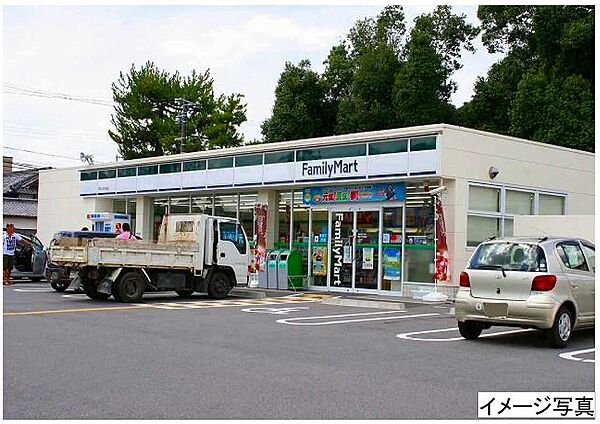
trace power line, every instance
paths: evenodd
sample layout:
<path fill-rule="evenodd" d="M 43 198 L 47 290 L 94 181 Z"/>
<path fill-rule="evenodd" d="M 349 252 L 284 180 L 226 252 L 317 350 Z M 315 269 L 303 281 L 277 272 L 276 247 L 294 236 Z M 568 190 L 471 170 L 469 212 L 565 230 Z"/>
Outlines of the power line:
<path fill-rule="evenodd" d="M 101 98 L 97 98 L 86 96 L 80 96 L 57 92 L 36 89 L 9 83 L 3 83 L 4 91 L 5 94 L 23 95 L 24 96 L 48 98 L 53 98 L 80 102 L 102 106 L 108 106 L 112 108 L 113 104 L 112 100 Z"/>
<path fill-rule="evenodd" d="M 42 152 L 38 152 L 30 150 L 5 146 L 3 147 L 7 149 L 24 152 L 36 154 L 45 156 L 49 156 L 67 159 L 73 160 L 80 161 L 80 159 L 66 156 L 59 155 L 55 155 L 50 153 Z"/>

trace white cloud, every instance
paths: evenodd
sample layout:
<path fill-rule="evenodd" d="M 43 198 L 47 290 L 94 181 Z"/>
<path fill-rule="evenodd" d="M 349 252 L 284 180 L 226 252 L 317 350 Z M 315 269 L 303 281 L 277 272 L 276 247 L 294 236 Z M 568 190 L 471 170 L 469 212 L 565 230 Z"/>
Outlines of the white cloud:
<path fill-rule="evenodd" d="M 321 71 L 330 47 L 342 39 L 356 19 L 376 15 L 383 6 L 361 7 L 288 6 L 250 7 L 185 6 L 179 7 L 4 7 L 3 50 L 4 81 L 39 89 L 107 99 L 111 98 L 111 84 L 134 63 L 139 66 L 149 59 L 170 72 L 177 70 L 186 76 L 193 68 L 200 71 L 210 68 L 217 92 L 242 92 L 248 104 L 248 121 L 241 128 L 248 140 L 260 136 L 260 123 L 269 116 L 273 102 L 275 85 L 286 61 L 297 62 L 304 58 L 310 58 L 314 69 Z M 98 160 L 113 161 L 117 150 L 106 134 L 110 126 L 111 108 L 67 101 L 4 94 L 4 126 L 13 129 L 4 133 L 5 146 L 49 152 L 76 158 L 80 151 L 94 154 Z M 476 55 L 466 54 L 463 59 L 465 67 L 454 76 L 460 87 L 453 100 L 457 105 L 468 99 L 476 76 L 485 74 L 493 59 L 482 48 Z M 20 160 L 57 166 L 76 165 L 78 161 L 6 150 Z M 419 9 L 407 7 L 407 22 L 411 23 L 415 15 L 432 8 Z M 465 8 L 475 20 L 475 7 Z M 47 129 L 28 133 L 23 128 Z"/>

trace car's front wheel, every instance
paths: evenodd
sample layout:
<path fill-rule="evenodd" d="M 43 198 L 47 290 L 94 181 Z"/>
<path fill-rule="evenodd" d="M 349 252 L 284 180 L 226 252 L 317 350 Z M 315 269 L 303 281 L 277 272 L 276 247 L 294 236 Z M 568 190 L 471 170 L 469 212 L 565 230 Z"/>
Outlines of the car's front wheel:
<path fill-rule="evenodd" d="M 558 311 L 552 327 L 548 332 L 550 340 L 552 346 L 558 348 L 562 348 L 567 346 L 571 338 L 573 325 L 573 316 L 568 307 L 562 306 Z"/>
<path fill-rule="evenodd" d="M 474 340 L 478 338 L 483 330 L 483 326 L 479 323 L 474 321 L 468 321 L 462 322 L 458 321 L 458 327 L 459 331 L 462 337 L 468 340 Z"/>

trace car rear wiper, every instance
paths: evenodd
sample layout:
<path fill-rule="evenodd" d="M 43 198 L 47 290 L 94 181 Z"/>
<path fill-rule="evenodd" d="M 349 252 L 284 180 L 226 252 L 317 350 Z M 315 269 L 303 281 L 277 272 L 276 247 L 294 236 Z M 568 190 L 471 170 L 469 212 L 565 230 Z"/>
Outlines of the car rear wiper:
<path fill-rule="evenodd" d="M 501 270 L 502 272 L 503 277 L 506 278 L 506 270 L 503 266 L 499 265 L 481 265 L 476 268 L 478 269 L 494 269 Z"/>

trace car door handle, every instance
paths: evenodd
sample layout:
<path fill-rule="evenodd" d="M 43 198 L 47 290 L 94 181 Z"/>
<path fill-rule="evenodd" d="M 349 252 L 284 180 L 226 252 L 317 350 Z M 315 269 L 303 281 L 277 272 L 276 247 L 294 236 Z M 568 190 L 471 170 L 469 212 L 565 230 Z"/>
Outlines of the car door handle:
<path fill-rule="evenodd" d="M 227 255 L 223 252 L 221 252 L 220 255 L 221 258 L 225 258 L 226 256 Z"/>

